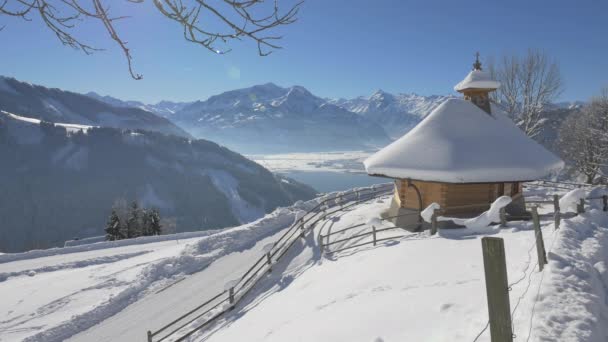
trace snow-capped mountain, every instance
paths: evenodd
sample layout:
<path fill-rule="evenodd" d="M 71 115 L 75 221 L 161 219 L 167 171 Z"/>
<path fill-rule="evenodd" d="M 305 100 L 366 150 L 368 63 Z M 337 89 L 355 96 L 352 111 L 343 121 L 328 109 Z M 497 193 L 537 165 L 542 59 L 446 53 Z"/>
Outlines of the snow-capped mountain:
<path fill-rule="evenodd" d="M 437 95 L 427 96 L 423 96 L 415 94 L 393 94 L 378 90 L 370 96 L 362 96 L 352 99 L 330 99 L 329 102 L 358 114 L 381 125 L 391 138 L 398 138 L 411 129 L 436 107 L 447 99 L 453 96 L 443 96 Z"/>
<path fill-rule="evenodd" d="M 280 206 L 286 206 L 297 200 L 311 198 L 316 193 L 313 189 L 297 182 L 274 174 L 258 164 L 232 151 L 206 140 L 195 140 L 143 130 L 134 131 L 69 124 L 53 124 L 0 111 L 0 216 L 4 229 L 0 229 L 0 251 L 13 251 L 62 245 L 64 241 L 76 237 L 103 235 L 103 228 L 115 199 L 137 200 L 145 207 L 157 207 L 164 218 L 173 218 L 177 231 L 190 231 L 231 226 L 254 220 Z"/>
<path fill-rule="evenodd" d="M 314 95 L 300 85 L 284 88 L 271 83 L 246 88 L 230 91 L 211 97 L 205 101 L 198 101 L 184 108 L 171 117 L 173 121 L 195 136 L 215 141 L 241 152 L 254 153 L 260 152 L 315 151 L 378 147 L 391 141 L 380 125 L 372 121 Z"/>
<path fill-rule="evenodd" d="M 188 105 L 193 102 L 186 102 L 160 101 L 154 104 L 148 104 L 138 101 L 124 101 L 111 96 L 102 96 L 95 92 L 91 92 L 84 94 L 88 96 L 116 107 L 132 107 L 141 109 L 168 118 Z"/>
<path fill-rule="evenodd" d="M 0 109 L 9 112 L 50 122 L 96 126 L 101 126 L 125 129 L 142 129 L 188 137 L 190 135 L 170 121 L 148 111 L 137 108 L 128 108 L 116 107 L 84 95 L 55 88 L 49 88 L 24 82 L 11 78 L 0 76 Z"/>

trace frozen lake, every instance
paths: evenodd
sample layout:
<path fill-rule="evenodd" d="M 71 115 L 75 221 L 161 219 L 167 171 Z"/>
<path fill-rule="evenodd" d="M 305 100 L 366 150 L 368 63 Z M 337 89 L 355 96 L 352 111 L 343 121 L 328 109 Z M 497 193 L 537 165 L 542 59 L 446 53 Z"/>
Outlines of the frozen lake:
<path fill-rule="evenodd" d="M 248 155 L 248 157 L 272 171 L 286 176 L 311 186 L 321 192 L 337 191 L 376 184 L 390 182 L 389 179 L 367 176 L 362 162 L 375 151 L 337 151 L 335 152 L 303 153 L 296 153 L 261 155 Z"/>

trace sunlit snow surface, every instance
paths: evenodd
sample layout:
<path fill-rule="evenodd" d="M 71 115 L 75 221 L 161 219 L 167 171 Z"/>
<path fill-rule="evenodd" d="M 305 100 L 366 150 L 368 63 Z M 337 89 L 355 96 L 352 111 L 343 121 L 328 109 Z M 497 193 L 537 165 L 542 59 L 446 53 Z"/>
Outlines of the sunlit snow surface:
<path fill-rule="evenodd" d="M 379 342 L 402 341 L 472 341 L 487 323 L 481 238 L 490 234 L 476 234 L 464 229 L 442 229 L 435 237 L 424 233 L 400 232 L 402 238 L 322 256 L 317 245 L 317 235 L 362 223 L 378 222 L 375 218 L 389 205 L 390 195 L 358 205 L 329 217 L 304 239 L 299 239 L 291 250 L 236 308 L 205 331 L 193 336 L 192 341 L 225 342 L 346 341 Z M 29 337 L 28 341 L 144 341 L 146 329 L 154 330 L 223 290 L 226 283 L 241 276 L 262 253 L 264 246 L 273 241 L 311 205 L 312 201 L 279 210 L 253 223 L 188 239 L 161 241 L 114 247 L 102 244 L 89 250 L 82 246 L 62 250 L 0 255 L 0 341 L 19 341 Z M 510 222 L 506 228 L 495 230 L 490 235 L 503 238 L 505 242 L 514 330 L 518 340 L 543 341 L 606 341 L 608 337 L 608 266 L 608 215 L 597 208 L 573 218 L 563 219 L 559 231 L 554 228 L 550 205 L 539 210 L 549 263 L 542 274 L 538 272 L 533 230 L 530 222 Z M 352 246 L 372 237 L 367 236 L 339 243 L 331 248 Z M 527 195 L 550 196 L 552 191 L 527 189 Z M 370 228 L 362 226 L 347 233 L 354 236 Z M 490 341 L 487 329 L 478 341 Z M 393 234 L 388 231 L 380 234 L 379 238 Z M 347 236 L 338 233 L 336 239 Z"/>

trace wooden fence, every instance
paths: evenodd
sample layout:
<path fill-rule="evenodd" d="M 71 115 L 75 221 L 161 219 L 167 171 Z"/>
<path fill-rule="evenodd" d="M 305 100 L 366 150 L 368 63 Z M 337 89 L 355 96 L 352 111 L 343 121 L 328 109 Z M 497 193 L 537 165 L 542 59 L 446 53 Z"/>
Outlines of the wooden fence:
<path fill-rule="evenodd" d="M 300 238 L 305 236 L 319 222 L 325 220 L 327 216 L 364 202 L 387 195 L 393 191 L 393 184 L 389 183 L 369 188 L 352 190 L 325 199 L 306 213 L 291 226 L 273 243 L 272 248 L 263 255 L 243 274 L 226 289 L 155 331 L 147 331 L 147 342 L 161 342 L 170 338 L 174 341 L 183 341 L 196 332 L 204 328 L 227 312 L 231 310 L 254 288 L 255 284 L 263 278 L 272 269 L 272 265 L 280 260 Z"/>

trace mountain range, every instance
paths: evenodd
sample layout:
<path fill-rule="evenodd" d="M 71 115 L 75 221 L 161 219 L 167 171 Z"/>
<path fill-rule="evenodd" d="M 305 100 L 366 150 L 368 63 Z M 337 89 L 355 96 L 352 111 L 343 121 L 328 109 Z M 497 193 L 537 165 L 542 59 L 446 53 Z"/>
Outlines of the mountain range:
<path fill-rule="evenodd" d="M 150 105 L 135 101 L 124 101 L 108 96 L 102 96 L 92 92 L 87 95 L 118 107 L 138 107 L 168 118 L 194 136 L 213 140 L 241 152 L 253 152 L 257 153 L 354 149 L 381 147 L 404 134 L 417 124 L 422 118 L 449 97 L 440 95 L 425 96 L 414 94 L 393 94 L 379 90 L 368 96 L 361 96 L 351 99 L 320 98 L 301 86 L 283 87 L 270 83 L 229 91 L 211 97 L 205 101 L 187 102 L 182 103 L 165 101 Z"/>
<path fill-rule="evenodd" d="M 186 102 L 160 101 L 154 104 L 146 104 L 142 102 L 130 100 L 126 101 L 110 96 L 103 96 L 92 91 L 84 94 L 95 99 L 106 103 L 116 107 L 127 108 L 133 107 L 134 108 L 138 108 L 158 115 L 167 118 L 179 111 L 193 102 Z"/>
<path fill-rule="evenodd" d="M 302 86 L 282 87 L 270 83 L 229 91 L 211 97 L 204 101 L 178 103 L 165 101 L 150 105 L 135 101 L 124 101 L 108 96 L 102 96 L 92 92 L 86 94 L 117 107 L 138 107 L 168 118 L 194 136 L 213 140 L 241 152 L 254 153 L 332 150 L 349 149 L 364 149 L 380 147 L 399 137 L 413 127 L 427 114 L 450 96 L 423 96 L 415 94 L 393 94 L 378 90 L 370 96 L 361 96 L 351 99 L 333 99 L 316 96 Z"/>
<path fill-rule="evenodd" d="M 453 97 L 440 95 L 424 96 L 411 93 L 409 94 L 393 94 L 380 90 L 378 90 L 370 96 L 360 96 L 353 99 L 328 99 L 329 102 L 358 114 L 382 126 L 390 137 L 394 139 L 398 138 L 411 129 L 436 107 L 447 99 Z"/>
<path fill-rule="evenodd" d="M 390 140 L 382 127 L 375 122 L 312 94 L 305 87 L 295 86 L 284 88 L 271 83 L 230 91 L 211 97 L 204 101 L 197 101 L 187 106 L 172 116 L 171 120 L 194 136 L 215 141 L 238 151 L 248 153 L 261 153 L 307 151 L 317 151 L 376 148 L 386 145 Z"/>

